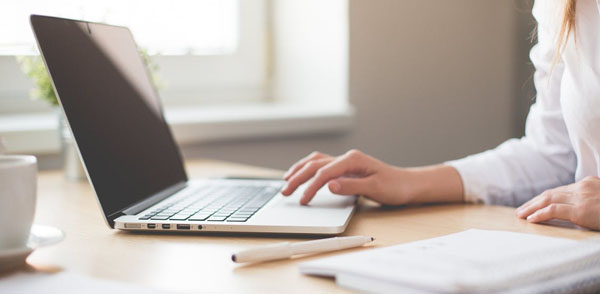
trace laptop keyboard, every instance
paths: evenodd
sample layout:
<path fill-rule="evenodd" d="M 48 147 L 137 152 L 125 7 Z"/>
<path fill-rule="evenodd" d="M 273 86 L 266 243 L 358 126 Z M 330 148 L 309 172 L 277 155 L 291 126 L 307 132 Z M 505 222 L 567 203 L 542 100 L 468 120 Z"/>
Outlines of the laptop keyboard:
<path fill-rule="evenodd" d="M 180 198 L 176 201 L 166 204 L 150 212 L 139 218 L 139 220 L 209 221 L 220 222 L 245 222 L 258 211 L 280 191 L 282 185 L 276 184 L 270 184 L 268 185 L 227 185 L 201 186 L 195 189 L 190 189 L 187 195 Z"/>

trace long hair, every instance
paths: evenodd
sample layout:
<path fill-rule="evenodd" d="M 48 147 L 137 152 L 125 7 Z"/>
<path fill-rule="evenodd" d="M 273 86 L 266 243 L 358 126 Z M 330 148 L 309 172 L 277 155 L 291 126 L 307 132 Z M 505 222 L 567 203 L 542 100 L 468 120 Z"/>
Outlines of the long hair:
<path fill-rule="evenodd" d="M 556 47 L 556 51 L 552 67 L 552 69 L 559 59 L 563 49 L 564 49 L 571 34 L 572 34 L 576 42 L 576 28 L 575 24 L 576 4 L 577 0 L 565 0 L 565 5 L 563 14 L 562 19 L 562 23 L 558 35 Z"/>

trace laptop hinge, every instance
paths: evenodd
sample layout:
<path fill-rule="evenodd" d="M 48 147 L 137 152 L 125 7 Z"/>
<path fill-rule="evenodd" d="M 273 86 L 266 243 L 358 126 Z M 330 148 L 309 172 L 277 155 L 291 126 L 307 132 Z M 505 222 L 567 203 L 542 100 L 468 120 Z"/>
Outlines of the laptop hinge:
<path fill-rule="evenodd" d="M 129 207 L 120 211 L 121 215 L 134 215 L 163 200 L 186 187 L 188 182 L 180 182 L 165 189 L 137 203 L 136 203 Z"/>

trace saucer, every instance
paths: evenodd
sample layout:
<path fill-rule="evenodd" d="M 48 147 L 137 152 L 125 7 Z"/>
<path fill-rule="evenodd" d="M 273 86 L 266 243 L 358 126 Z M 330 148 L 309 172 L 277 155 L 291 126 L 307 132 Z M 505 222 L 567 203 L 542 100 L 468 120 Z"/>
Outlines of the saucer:
<path fill-rule="evenodd" d="M 58 228 L 47 226 L 34 224 L 31 229 L 30 235 L 26 246 L 18 248 L 4 249 L 0 249 L 0 272 L 22 266 L 25 264 L 26 259 L 35 249 L 55 244 L 63 240 L 65 236 L 63 232 Z"/>

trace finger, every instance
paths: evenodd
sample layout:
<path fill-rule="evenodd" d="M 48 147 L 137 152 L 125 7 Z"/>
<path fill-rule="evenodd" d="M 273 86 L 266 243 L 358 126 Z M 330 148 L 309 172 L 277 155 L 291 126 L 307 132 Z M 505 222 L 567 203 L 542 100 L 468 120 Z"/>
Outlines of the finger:
<path fill-rule="evenodd" d="M 549 205 L 538 210 L 532 214 L 527 217 L 527 221 L 534 223 L 542 222 L 553 219 L 560 219 L 570 221 L 574 208 L 574 206 L 570 204 L 557 203 L 553 203 Z"/>
<path fill-rule="evenodd" d="M 281 193 L 286 196 L 291 195 L 299 186 L 307 181 L 315 175 L 315 174 L 320 168 L 333 161 L 333 158 L 322 158 L 324 159 L 313 160 L 304 165 L 304 166 L 289 179 L 286 185 L 282 190 Z"/>
<path fill-rule="evenodd" d="M 523 218 L 527 217 L 533 213 L 553 203 L 557 203 L 568 204 L 569 200 L 568 194 L 560 192 L 553 190 L 548 190 L 519 207 L 516 212 L 518 217 Z"/>
<path fill-rule="evenodd" d="M 537 209 L 533 209 L 533 207 L 538 207 L 538 209 L 545 205 L 551 204 L 547 195 L 548 191 L 545 192 L 531 199 L 519 207 L 517 208 L 516 213 L 519 218 L 525 218 L 537 210 Z"/>
<path fill-rule="evenodd" d="M 539 197 L 541 197 L 543 193 L 541 194 L 536 196 L 527 201 L 517 208 L 517 211 L 522 210 L 528 207 L 533 203 L 539 200 Z"/>
<path fill-rule="evenodd" d="M 360 178 L 356 178 L 340 177 L 329 182 L 328 185 L 329 188 L 332 193 L 340 195 L 366 195 L 373 192 L 373 179 L 370 177 Z"/>
<path fill-rule="evenodd" d="M 318 152 L 315 151 L 300 160 L 291 166 L 288 170 L 284 175 L 284 180 L 287 180 L 302 168 L 303 168 L 305 164 L 312 160 L 321 159 L 321 158 L 330 157 L 329 155 Z"/>
<path fill-rule="evenodd" d="M 323 187 L 326 183 L 333 179 L 340 177 L 348 173 L 351 168 L 357 165 L 356 161 L 354 158 L 343 156 L 331 162 L 325 166 L 320 169 L 315 176 L 312 182 L 306 189 L 303 196 L 299 202 L 304 205 L 309 203 L 319 189 Z"/>
<path fill-rule="evenodd" d="M 570 194 L 573 185 L 566 185 L 553 189 L 544 191 L 543 193 L 531 199 L 519 207 L 516 211 L 518 215 L 523 215 L 524 218 L 532 213 L 538 209 L 532 209 L 532 206 L 536 206 L 540 208 L 546 206 L 550 203 L 554 202 L 559 203 L 571 203 L 571 200 L 568 194 Z M 540 207 L 540 202 L 542 204 Z"/>

